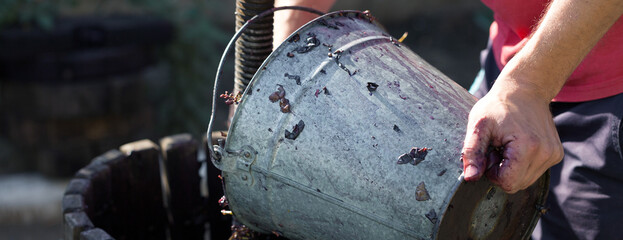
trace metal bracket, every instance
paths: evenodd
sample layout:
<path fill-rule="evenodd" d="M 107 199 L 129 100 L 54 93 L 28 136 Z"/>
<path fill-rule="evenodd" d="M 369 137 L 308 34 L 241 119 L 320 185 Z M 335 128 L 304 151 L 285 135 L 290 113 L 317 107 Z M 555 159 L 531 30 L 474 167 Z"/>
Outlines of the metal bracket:
<path fill-rule="evenodd" d="M 214 148 L 215 155 L 219 157 L 212 161 L 215 167 L 224 172 L 234 173 L 239 176 L 242 181 L 246 182 L 247 185 L 253 185 L 252 170 L 252 165 L 255 163 L 258 152 L 252 147 L 248 145 L 243 146 L 238 150 L 233 151 L 231 150 L 225 150 L 219 146 L 215 145 Z"/>
<path fill-rule="evenodd" d="M 242 170 L 239 173 L 241 180 L 245 182 L 249 186 L 253 184 L 254 180 L 252 174 L 252 166 L 255 162 L 257 154 L 257 151 L 250 146 L 244 145 L 238 153 L 236 164 L 237 169 Z"/>

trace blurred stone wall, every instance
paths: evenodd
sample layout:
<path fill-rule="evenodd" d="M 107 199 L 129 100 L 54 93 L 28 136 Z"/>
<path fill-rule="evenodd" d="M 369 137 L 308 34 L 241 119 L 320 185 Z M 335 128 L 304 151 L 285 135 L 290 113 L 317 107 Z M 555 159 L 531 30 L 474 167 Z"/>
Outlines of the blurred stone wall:
<path fill-rule="evenodd" d="M 50 176 L 62 177 L 74 175 L 75 171 L 90 162 L 91 158 L 107 150 L 129 141 L 149 137 L 155 137 L 156 128 L 155 121 L 157 110 L 157 103 L 162 96 L 153 96 L 154 92 L 163 93 L 166 76 L 161 66 L 152 66 L 134 73 L 106 77 L 92 81 L 49 84 L 10 82 L 2 82 L 0 92 L 0 174 L 35 171 Z"/>

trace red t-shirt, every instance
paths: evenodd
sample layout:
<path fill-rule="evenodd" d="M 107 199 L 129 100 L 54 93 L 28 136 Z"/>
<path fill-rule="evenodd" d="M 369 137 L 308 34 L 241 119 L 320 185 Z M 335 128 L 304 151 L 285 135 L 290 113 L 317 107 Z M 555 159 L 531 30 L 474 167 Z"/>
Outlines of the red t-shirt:
<path fill-rule="evenodd" d="M 559 93 L 553 100 L 561 102 L 574 102 L 594 100 L 618 94 L 623 92 L 623 19 L 620 18 L 609 30 L 584 59 L 569 78 Z M 493 10 L 495 20 L 490 28 L 490 37 L 492 41 L 492 47 L 498 67 L 503 68 L 508 62 L 525 43 L 532 30 L 540 19 L 548 0 L 482 0 L 484 4 Z"/>

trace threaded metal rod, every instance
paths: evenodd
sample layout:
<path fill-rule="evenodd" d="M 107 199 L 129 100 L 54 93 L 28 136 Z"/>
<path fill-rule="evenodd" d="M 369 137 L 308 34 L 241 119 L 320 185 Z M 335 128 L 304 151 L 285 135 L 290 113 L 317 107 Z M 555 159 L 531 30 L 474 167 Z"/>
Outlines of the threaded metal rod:
<path fill-rule="evenodd" d="M 273 31 L 273 13 L 250 25 L 242 34 L 235 44 L 235 60 L 234 93 L 244 91 L 248 85 L 251 79 L 257 70 L 272 51 Z M 238 30 L 249 20 L 254 16 L 274 7 L 274 0 L 236 0 L 236 30 Z"/>

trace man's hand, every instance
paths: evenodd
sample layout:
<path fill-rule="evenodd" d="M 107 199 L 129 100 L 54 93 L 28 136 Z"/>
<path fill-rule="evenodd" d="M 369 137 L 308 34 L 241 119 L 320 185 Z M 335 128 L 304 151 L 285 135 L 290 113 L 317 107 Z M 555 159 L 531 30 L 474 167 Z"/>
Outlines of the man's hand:
<path fill-rule="evenodd" d="M 508 193 L 514 193 L 528 187 L 533 183 L 550 167 L 561 161 L 563 154 L 563 149 L 549 110 L 548 101 L 537 100 L 533 94 L 516 90 L 510 93 L 502 92 L 491 92 L 479 101 L 471 110 L 463 150 L 464 177 L 467 182 L 477 180 L 484 174 L 492 182 Z"/>

